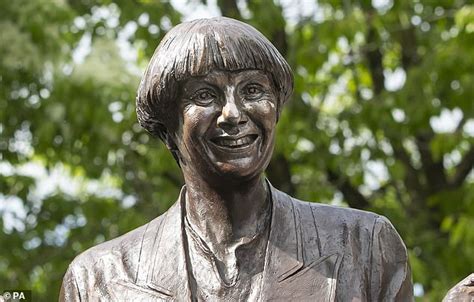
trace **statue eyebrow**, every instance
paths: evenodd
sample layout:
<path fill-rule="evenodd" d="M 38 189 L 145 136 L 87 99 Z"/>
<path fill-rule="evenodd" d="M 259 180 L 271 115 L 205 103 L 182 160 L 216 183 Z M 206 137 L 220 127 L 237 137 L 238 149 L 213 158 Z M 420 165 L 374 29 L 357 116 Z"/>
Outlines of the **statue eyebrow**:
<path fill-rule="evenodd" d="M 236 78 L 238 79 L 242 77 L 246 78 L 251 77 L 263 80 L 270 82 L 270 80 L 268 76 L 263 72 L 259 70 L 248 70 L 250 71 L 250 75 L 249 73 L 243 74 L 244 73 L 239 73 Z M 249 79 L 248 79 L 249 81 L 251 80 Z"/>
<path fill-rule="evenodd" d="M 247 83 L 258 81 L 264 81 L 271 84 L 271 82 L 268 75 L 262 71 L 258 70 L 247 69 L 245 70 L 231 71 L 221 70 L 217 70 L 206 75 L 192 76 L 187 79 L 183 81 L 182 87 L 185 87 L 187 85 L 194 85 L 199 83 L 204 84 L 209 86 L 215 90 L 219 90 L 219 84 L 223 76 L 228 76 L 233 75 L 234 79 L 238 80 L 242 83 L 249 84 Z M 256 83 L 260 85 L 262 83 Z"/>
<path fill-rule="evenodd" d="M 213 75 L 212 73 L 208 73 L 210 74 L 199 76 L 192 76 L 185 80 L 184 83 L 185 84 L 195 82 L 204 82 L 210 85 L 212 85 L 222 76 L 220 75 Z"/>

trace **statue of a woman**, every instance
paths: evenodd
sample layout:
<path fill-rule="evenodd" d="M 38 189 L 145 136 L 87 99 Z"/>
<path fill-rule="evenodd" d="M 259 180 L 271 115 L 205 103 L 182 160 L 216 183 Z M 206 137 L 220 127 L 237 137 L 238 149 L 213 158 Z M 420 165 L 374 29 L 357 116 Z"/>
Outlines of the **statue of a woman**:
<path fill-rule="evenodd" d="M 411 277 L 405 246 L 390 222 L 383 217 L 372 213 L 297 200 L 274 188 L 263 175 L 272 155 L 275 138 L 275 127 L 284 104 L 288 101 L 293 89 L 293 77 L 290 67 L 273 45 L 259 32 L 247 24 L 229 18 L 213 18 L 183 23 L 170 30 L 156 50 L 143 77 L 138 91 L 137 104 L 138 120 L 145 129 L 163 141 L 176 159 L 184 175 L 185 184 L 175 204 L 165 213 L 143 226 L 120 237 L 87 250 L 74 260 L 64 277 L 61 298 L 67 301 L 91 300 L 120 301 L 124 300 L 194 301 L 412 301 Z"/>

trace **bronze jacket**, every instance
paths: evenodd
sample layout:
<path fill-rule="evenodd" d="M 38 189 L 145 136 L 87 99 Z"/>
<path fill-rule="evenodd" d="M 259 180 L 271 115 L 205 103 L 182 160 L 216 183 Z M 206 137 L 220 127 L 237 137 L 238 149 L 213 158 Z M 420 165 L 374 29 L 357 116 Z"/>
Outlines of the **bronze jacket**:
<path fill-rule="evenodd" d="M 391 223 L 384 217 L 368 212 L 300 201 L 270 186 L 272 197 L 272 216 L 263 275 L 263 283 L 259 301 L 414 301 L 406 248 Z M 71 263 L 63 281 L 60 296 L 60 301 L 190 301 L 190 295 L 183 238 L 182 197 L 165 213 L 145 225 L 117 238 L 94 247 L 81 254 Z"/>

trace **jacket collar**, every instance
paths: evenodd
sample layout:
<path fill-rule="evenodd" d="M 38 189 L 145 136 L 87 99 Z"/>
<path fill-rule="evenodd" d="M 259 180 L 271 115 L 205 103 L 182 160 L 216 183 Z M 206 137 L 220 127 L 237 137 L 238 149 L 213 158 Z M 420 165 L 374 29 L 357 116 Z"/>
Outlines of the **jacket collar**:
<path fill-rule="evenodd" d="M 272 199 L 272 215 L 269 238 L 266 255 L 262 287 L 260 298 L 262 301 L 281 298 L 288 294 L 293 294 L 287 298 L 303 297 L 315 292 L 323 293 L 328 292 L 321 297 L 333 297 L 335 290 L 335 278 L 340 262 L 340 258 L 338 254 L 323 255 L 319 254 L 317 258 L 305 263 L 304 256 L 304 245 L 301 226 L 300 212 L 291 197 L 277 190 L 267 181 Z M 183 222 L 184 217 L 183 204 L 186 190 L 184 186 L 177 201 L 166 213 L 149 223 L 143 238 L 136 283 L 180 301 L 185 300 L 190 300 L 190 291 L 187 271 Z M 305 280 L 309 278 L 310 282 L 295 282 L 295 280 Z"/>
<path fill-rule="evenodd" d="M 309 246 L 305 247 L 305 243 L 303 239 L 303 232 L 308 232 L 310 236 L 317 236 L 317 222 L 312 220 L 310 225 L 302 225 L 302 215 L 308 215 L 307 211 L 311 211 L 309 205 L 298 202 L 286 194 L 276 189 L 267 181 L 272 195 L 273 208 L 270 234 L 267 249 L 260 301 L 276 300 L 281 301 L 333 301 L 335 296 L 336 278 L 341 258 L 339 254 L 335 253 L 327 255 L 318 251 L 314 259 L 305 259 L 305 248 L 315 248 Z"/>
<path fill-rule="evenodd" d="M 270 188 L 272 199 L 272 213 L 271 226 L 269 240 L 267 247 L 265 271 L 266 277 L 273 276 L 279 280 L 283 280 L 298 270 L 304 265 L 303 254 L 303 248 L 301 228 L 301 224 L 297 223 L 295 208 L 288 195 L 281 192 L 273 187 L 267 179 L 268 187 Z"/>
<path fill-rule="evenodd" d="M 183 221 L 184 217 L 182 204 L 184 200 L 186 189 L 184 185 L 180 192 L 178 199 L 170 209 L 161 216 L 150 222 L 144 235 L 141 249 L 141 253 L 136 280 L 137 285 L 153 290 L 174 300 L 182 301 L 186 301 L 190 300 L 190 292 L 188 282 L 188 277 L 186 267 L 186 256 L 183 235 Z"/>

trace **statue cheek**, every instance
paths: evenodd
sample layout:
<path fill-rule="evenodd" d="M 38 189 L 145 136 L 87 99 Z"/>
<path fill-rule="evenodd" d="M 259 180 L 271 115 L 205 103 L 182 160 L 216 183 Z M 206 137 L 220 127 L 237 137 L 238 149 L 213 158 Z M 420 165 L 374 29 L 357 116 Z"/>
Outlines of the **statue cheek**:
<path fill-rule="evenodd" d="M 184 116 L 190 117 L 196 115 L 196 112 L 199 110 L 197 106 L 190 104 L 186 106 L 184 110 Z"/>
<path fill-rule="evenodd" d="M 257 102 L 249 103 L 251 104 L 246 105 L 246 111 L 260 119 L 264 119 L 275 120 L 276 114 L 276 107 L 273 101 L 272 101 L 268 99 L 264 99 Z"/>
<path fill-rule="evenodd" d="M 209 127 L 215 118 L 215 117 L 219 109 L 214 106 L 210 106 L 206 107 L 194 105 L 190 105 L 184 110 L 183 117 L 183 122 L 184 126 L 189 127 L 196 128 Z"/>
<path fill-rule="evenodd" d="M 264 106 L 262 106 L 261 113 L 264 119 L 264 123 L 267 128 L 271 128 L 272 129 L 275 127 L 277 119 L 277 111 L 276 106 L 274 102 L 270 100 L 268 100 L 264 102 Z"/>

